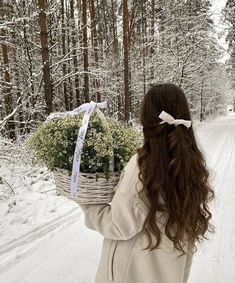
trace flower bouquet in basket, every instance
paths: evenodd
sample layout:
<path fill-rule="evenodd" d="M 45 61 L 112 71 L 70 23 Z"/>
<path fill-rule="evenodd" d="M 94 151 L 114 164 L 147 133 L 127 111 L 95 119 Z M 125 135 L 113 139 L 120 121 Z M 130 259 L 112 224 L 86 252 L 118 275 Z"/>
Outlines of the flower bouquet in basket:
<path fill-rule="evenodd" d="M 74 156 L 78 133 L 82 123 L 83 114 L 80 113 L 75 116 L 66 116 L 53 120 L 47 121 L 41 124 L 29 140 L 29 146 L 33 151 L 37 161 L 44 163 L 53 172 L 56 184 L 58 194 L 62 194 L 75 200 L 80 203 L 92 204 L 93 203 L 106 203 L 111 201 L 114 193 L 114 190 L 119 180 L 120 173 L 125 165 L 140 146 L 142 142 L 142 136 L 139 131 L 111 118 L 106 119 L 101 111 L 98 109 L 91 114 L 81 154 L 80 166 L 78 181 L 77 196 L 71 196 L 69 192 Z"/>

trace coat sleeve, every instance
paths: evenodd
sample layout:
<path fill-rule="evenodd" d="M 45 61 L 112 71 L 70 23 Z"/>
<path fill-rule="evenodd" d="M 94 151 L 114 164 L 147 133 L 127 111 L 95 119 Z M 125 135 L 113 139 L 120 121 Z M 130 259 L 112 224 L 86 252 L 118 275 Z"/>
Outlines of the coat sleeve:
<path fill-rule="evenodd" d="M 116 240 L 127 240 L 133 237 L 142 230 L 144 219 L 139 208 L 126 199 L 121 193 L 116 193 L 111 205 L 107 204 L 84 205 L 80 205 L 85 215 L 85 225 L 89 228 L 97 231 L 101 234 L 106 238 Z"/>
<path fill-rule="evenodd" d="M 142 230 L 143 226 L 146 216 L 142 211 L 138 204 L 132 202 L 126 195 L 123 191 L 119 190 L 120 187 L 125 186 L 129 186 L 132 182 L 120 181 L 116 189 L 116 192 L 111 203 L 112 204 L 100 204 L 84 205 L 80 205 L 85 215 L 85 225 L 89 228 L 97 231 L 101 234 L 106 238 L 116 240 L 127 240 L 133 237 Z"/>

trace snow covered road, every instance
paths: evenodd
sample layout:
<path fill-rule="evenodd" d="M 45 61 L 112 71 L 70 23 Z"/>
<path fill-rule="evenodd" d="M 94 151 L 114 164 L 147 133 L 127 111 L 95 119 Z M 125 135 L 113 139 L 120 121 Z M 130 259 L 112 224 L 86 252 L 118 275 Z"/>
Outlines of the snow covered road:
<path fill-rule="evenodd" d="M 235 242 L 233 238 L 235 235 L 235 173 L 235 115 L 230 115 L 213 122 L 205 123 L 198 128 L 197 133 L 198 138 L 207 156 L 208 163 L 214 172 L 214 178 L 213 183 L 215 187 L 216 195 L 216 201 L 211 206 L 213 210 L 213 217 L 217 232 L 213 235 L 209 235 L 211 241 L 205 241 L 200 247 L 197 254 L 194 259 L 191 273 L 189 283 L 235 283 Z M 76 219 L 45 235 L 26 253 L 19 256 L 8 265 L 4 266 L 0 264 L 0 283 L 92 283 L 93 281 L 100 254 L 102 239 L 98 233 L 89 230 L 84 227 L 83 220 L 83 216 L 79 219 Z"/>
<path fill-rule="evenodd" d="M 198 133 L 198 137 L 206 154 L 208 161 L 208 163 L 213 170 L 215 175 L 213 182 L 216 194 L 216 200 L 213 206 L 213 219 L 216 229 L 216 233 L 210 237 L 211 240 L 203 243 L 197 255 L 195 256 L 189 283 L 235 283 L 235 242 L 234 238 L 235 234 L 235 163 L 235 115 L 232 114 L 213 122 L 206 124 L 199 129 Z"/>
<path fill-rule="evenodd" d="M 49 234 L 38 242 L 37 246 L 35 246 L 26 254 L 16 259 L 11 265 L 6 268 L 0 268 L 0 282 L 3 283 L 54 283 L 52 282 L 65 283 L 77 282 L 84 283 L 89 283 L 93 282 L 96 267 L 100 254 L 100 250 L 99 248 L 102 242 L 102 238 L 97 233 L 84 228 L 84 221 L 82 216 L 81 218 L 69 225 L 62 226 L 55 232 Z"/>

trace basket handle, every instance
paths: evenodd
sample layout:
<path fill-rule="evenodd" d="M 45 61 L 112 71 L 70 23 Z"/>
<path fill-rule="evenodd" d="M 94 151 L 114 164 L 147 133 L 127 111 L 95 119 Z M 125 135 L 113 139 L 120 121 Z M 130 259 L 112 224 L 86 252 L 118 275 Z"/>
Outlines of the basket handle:
<path fill-rule="evenodd" d="M 72 174 L 71 179 L 70 192 L 72 196 L 76 196 L 77 192 L 78 176 L 79 178 L 80 169 L 81 155 L 84 141 L 87 130 L 90 117 L 93 111 L 97 108 L 107 108 L 107 101 L 101 103 L 97 103 L 92 101 L 89 103 L 85 103 L 73 111 L 77 113 L 85 112 L 82 120 L 82 124 L 79 130 L 76 145 L 73 161 Z"/>

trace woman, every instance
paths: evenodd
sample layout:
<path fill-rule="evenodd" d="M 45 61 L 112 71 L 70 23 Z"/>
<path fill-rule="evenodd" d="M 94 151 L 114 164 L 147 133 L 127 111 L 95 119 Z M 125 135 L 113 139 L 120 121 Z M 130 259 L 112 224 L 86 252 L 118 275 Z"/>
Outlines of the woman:
<path fill-rule="evenodd" d="M 208 182 L 209 176 L 203 156 L 197 146 L 191 123 L 190 113 L 187 101 L 182 89 L 172 84 L 159 84 L 151 87 L 144 98 L 141 115 L 141 122 L 143 126 L 144 144 L 130 160 L 124 169 L 111 204 L 81 205 L 85 215 L 85 223 L 88 228 L 96 230 L 101 233 L 104 237 L 101 259 L 95 281 L 97 283 L 115 282 L 120 283 L 187 283 L 193 255 L 196 249 L 196 243 L 205 238 L 205 232 L 214 230 L 209 222 L 211 214 L 208 208 L 208 201 L 215 196 Z"/>

